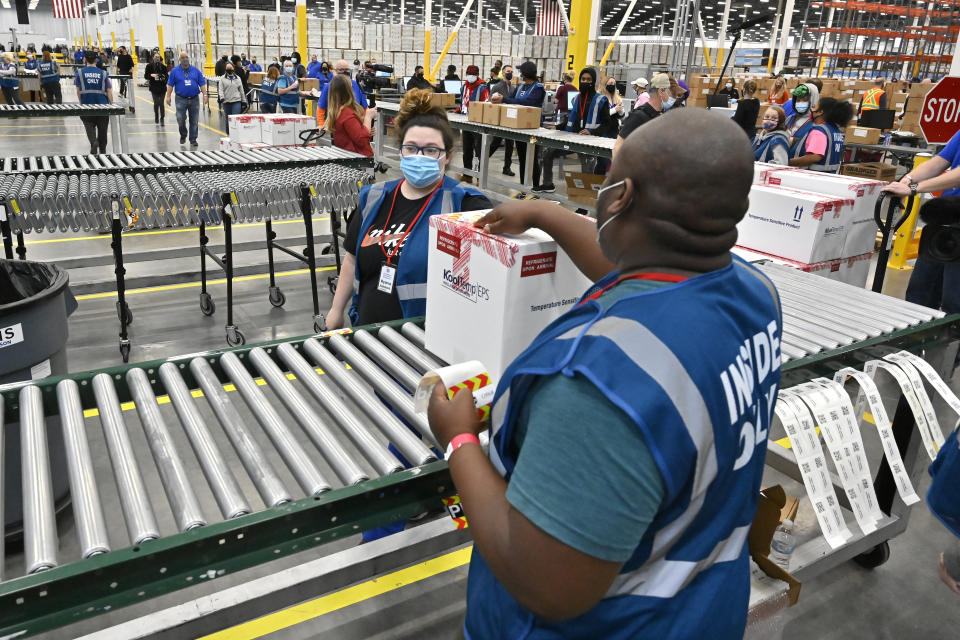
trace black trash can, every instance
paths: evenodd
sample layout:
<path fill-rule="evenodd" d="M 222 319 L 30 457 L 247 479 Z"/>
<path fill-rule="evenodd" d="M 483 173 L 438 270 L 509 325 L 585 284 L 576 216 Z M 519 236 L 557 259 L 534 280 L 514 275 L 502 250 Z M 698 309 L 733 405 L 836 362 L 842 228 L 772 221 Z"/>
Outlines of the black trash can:
<path fill-rule="evenodd" d="M 67 318 L 77 307 L 77 302 L 70 290 L 68 273 L 54 264 L 29 261 L 0 260 L 0 385 L 68 373 L 66 351 L 68 335 Z M 3 473 L 5 537 L 9 541 L 18 539 L 22 530 L 22 502 L 19 423 L 6 423 L 0 435 L 5 438 L 3 451 L 5 459 L 0 467 Z M 53 492 L 58 512 L 69 503 L 69 483 L 61 425 L 58 416 L 47 416 L 46 423 Z"/>

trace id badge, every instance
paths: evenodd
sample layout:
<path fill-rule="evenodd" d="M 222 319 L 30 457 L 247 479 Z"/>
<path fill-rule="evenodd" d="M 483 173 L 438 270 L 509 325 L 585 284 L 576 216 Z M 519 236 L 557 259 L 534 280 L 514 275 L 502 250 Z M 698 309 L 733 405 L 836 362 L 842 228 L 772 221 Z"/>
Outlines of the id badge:
<path fill-rule="evenodd" d="M 393 292 L 393 290 L 396 274 L 396 268 L 388 263 L 386 262 L 382 264 L 378 287 L 379 291 L 389 294 Z"/>
<path fill-rule="evenodd" d="M 187 79 L 185 79 L 184 82 L 184 86 L 191 86 L 191 80 Z"/>

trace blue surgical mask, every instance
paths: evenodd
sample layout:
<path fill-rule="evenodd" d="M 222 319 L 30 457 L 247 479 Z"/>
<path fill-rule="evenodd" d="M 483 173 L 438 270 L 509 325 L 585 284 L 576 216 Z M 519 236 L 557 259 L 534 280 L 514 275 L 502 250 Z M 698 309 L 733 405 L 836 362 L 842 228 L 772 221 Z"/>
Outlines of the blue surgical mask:
<path fill-rule="evenodd" d="M 803 114 L 807 112 L 809 108 L 809 102 L 795 102 L 794 107 L 797 113 Z"/>
<path fill-rule="evenodd" d="M 288 75 L 292 75 L 293 73 L 293 67 L 287 66 L 285 66 L 284 69 L 285 74 Z"/>
<path fill-rule="evenodd" d="M 599 244 L 602 231 L 614 220 L 624 212 L 622 211 L 613 215 L 598 227 L 597 232 L 597 241 Z M 597 203 L 599 208 L 599 203 L 600 195 L 605 191 L 623 185 L 625 181 L 621 180 L 598 190 L 597 195 Z"/>
<path fill-rule="evenodd" d="M 769 121 L 763 121 L 762 126 L 763 129 L 768 131 L 776 128 L 777 126 L 777 122 Z"/>
<path fill-rule="evenodd" d="M 436 183 L 442 177 L 442 172 L 439 159 L 430 158 L 421 154 L 401 157 L 401 170 L 405 179 L 418 188 L 423 188 Z"/>
<path fill-rule="evenodd" d="M 672 97 L 670 97 L 665 100 L 662 103 L 664 111 L 668 110 L 675 104 L 676 100 L 676 98 Z"/>

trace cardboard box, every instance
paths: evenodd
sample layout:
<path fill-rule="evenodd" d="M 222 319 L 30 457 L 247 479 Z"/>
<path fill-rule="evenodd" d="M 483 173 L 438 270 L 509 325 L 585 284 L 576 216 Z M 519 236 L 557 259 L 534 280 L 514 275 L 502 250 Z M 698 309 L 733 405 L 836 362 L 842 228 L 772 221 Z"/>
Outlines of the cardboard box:
<path fill-rule="evenodd" d="M 845 209 L 852 209 L 854 201 L 848 197 L 844 198 L 774 186 L 753 185 L 749 198 L 749 207 L 745 216 L 737 226 L 738 236 L 737 244 L 747 248 L 807 264 L 834 259 L 841 255 L 845 233 L 844 225 L 840 221 L 844 215 L 850 215 Z"/>
<path fill-rule="evenodd" d="M 248 84 L 253 84 L 260 85 L 262 82 L 264 77 L 266 77 L 266 72 L 250 72 L 248 79 Z"/>
<path fill-rule="evenodd" d="M 308 92 L 315 89 L 319 91 L 320 87 L 319 79 L 313 78 L 303 78 L 299 80 L 299 91 Z"/>
<path fill-rule="evenodd" d="M 454 94 L 446 93 L 431 93 L 430 100 L 432 106 L 449 107 L 456 105 L 456 97 Z"/>
<path fill-rule="evenodd" d="M 263 140 L 262 135 L 262 124 L 264 120 L 264 114 L 240 114 L 228 116 L 231 142 L 236 143 L 243 143 L 260 142 Z"/>
<path fill-rule="evenodd" d="M 915 83 L 910 86 L 909 93 L 910 98 L 923 98 L 935 86 L 931 83 L 924 84 L 922 83 Z"/>
<path fill-rule="evenodd" d="M 295 144 L 298 145 L 302 144 L 303 140 L 301 137 L 301 133 L 318 128 L 315 118 L 313 116 L 303 115 L 296 115 L 288 114 L 288 117 L 292 117 L 295 118 Z"/>
<path fill-rule="evenodd" d="M 535 129 L 540 127 L 541 119 L 541 108 L 515 105 L 507 105 L 502 108 L 500 112 L 500 120 L 499 125 L 503 127 L 518 129 Z"/>
<path fill-rule="evenodd" d="M 485 212 L 470 212 L 434 216 L 430 218 L 426 314 L 426 349 L 452 364 L 476 359 L 484 364 L 493 380 L 497 380 L 513 359 L 527 347 L 540 331 L 572 306 L 592 284 L 548 235 L 536 228 L 515 236 L 488 235 L 471 224 Z"/>
<path fill-rule="evenodd" d="M 567 188 L 568 199 L 578 203 L 585 204 L 589 206 L 596 206 L 597 194 L 606 176 L 569 171 L 563 172 Z"/>
<path fill-rule="evenodd" d="M 896 92 L 898 93 L 888 94 L 888 108 L 896 110 L 899 113 L 904 111 L 908 102 L 909 94 L 908 92 Z"/>
<path fill-rule="evenodd" d="M 841 217 L 833 217 L 833 225 L 842 227 L 843 238 L 840 252 L 828 258 L 845 259 L 872 252 L 875 245 L 877 228 L 874 219 L 875 204 L 880 191 L 885 183 L 877 180 L 839 175 L 768 165 L 770 168 L 763 172 L 761 184 L 817 193 L 839 198 L 852 198 L 853 202 L 851 209 L 843 208 L 839 211 Z"/>
<path fill-rule="evenodd" d="M 498 126 L 500 125 L 501 115 L 504 109 L 504 105 L 498 104 L 486 103 L 483 112 L 483 124 Z"/>
<path fill-rule="evenodd" d="M 867 162 L 863 163 L 856 163 L 846 164 L 841 167 L 841 175 L 852 176 L 867 178 L 889 182 L 896 179 L 897 170 L 897 166 L 892 164 L 879 162 Z"/>
<path fill-rule="evenodd" d="M 868 127 L 863 127 L 855 125 L 849 125 L 845 131 L 845 137 L 846 141 L 861 144 L 879 144 L 882 134 L 880 129 Z"/>
<path fill-rule="evenodd" d="M 491 103 L 482 102 L 470 103 L 468 114 L 468 122 L 483 123 L 484 117 L 484 113 L 489 106 L 496 106 Z"/>
<path fill-rule="evenodd" d="M 297 122 L 297 117 L 285 114 L 264 114 L 261 131 L 262 135 L 262 142 L 271 146 L 288 146 L 297 144 L 296 132 Z"/>
<path fill-rule="evenodd" d="M 861 288 L 865 288 L 870 271 L 872 252 L 867 253 L 862 255 L 810 264 L 804 264 L 736 246 L 730 251 L 748 262 L 768 260 L 778 264 Z"/>

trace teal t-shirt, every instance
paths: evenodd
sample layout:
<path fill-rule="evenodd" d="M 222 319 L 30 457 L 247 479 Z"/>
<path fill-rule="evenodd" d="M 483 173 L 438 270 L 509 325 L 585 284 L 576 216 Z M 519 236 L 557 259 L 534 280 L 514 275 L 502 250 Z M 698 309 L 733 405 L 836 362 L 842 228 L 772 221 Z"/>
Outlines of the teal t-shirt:
<path fill-rule="evenodd" d="M 506 494 L 509 503 L 539 528 L 567 545 L 593 557 L 612 562 L 624 562 L 631 557 L 662 502 L 665 492 L 661 476 L 639 428 L 624 412 L 609 401 L 595 385 L 584 377 L 558 374 L 543 377 L 535 382 L 521 408 L 512 446 L 520 451 Z M 667 283 L 632 279 L 618 285 L 597 298 L 605 308 L 622 297 L 662 287 Z"/>

